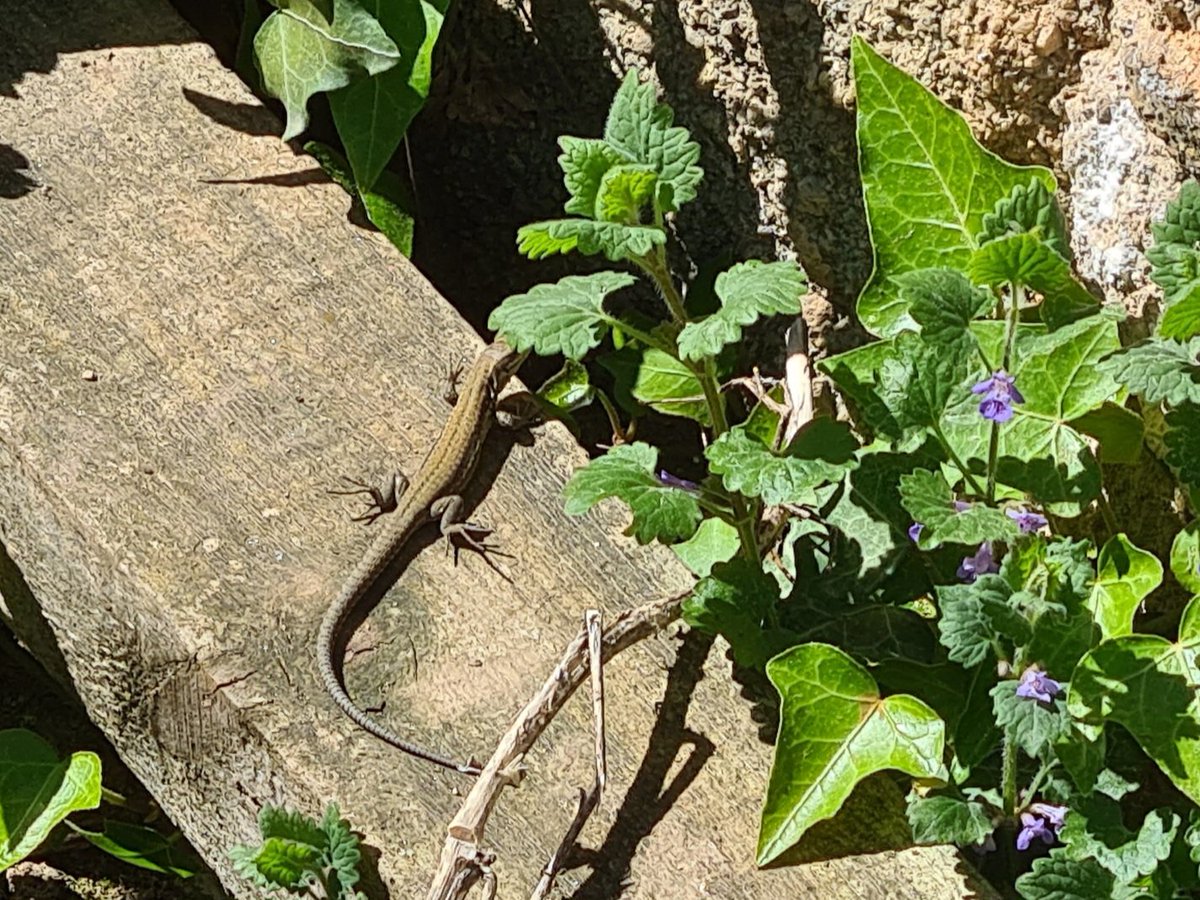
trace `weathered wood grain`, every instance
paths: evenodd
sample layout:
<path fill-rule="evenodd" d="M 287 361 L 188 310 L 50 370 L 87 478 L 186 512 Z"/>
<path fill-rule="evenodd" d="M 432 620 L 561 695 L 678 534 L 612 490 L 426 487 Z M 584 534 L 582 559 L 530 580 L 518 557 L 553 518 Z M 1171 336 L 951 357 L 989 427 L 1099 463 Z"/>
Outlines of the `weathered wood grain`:
<path fill-rule="evenodd" d="M 414 761 L 359 732 L 324 698 L 313 661 L 313 635 L 326 604 L 370 537 L 325 490 L 342 474 L 378 473 L 420 458 L 444 416 L 441 385 L 447 363 L 478 348 L 479 340 L 415 270 L 383 241 L 346 223 L 347 198 L 271 135 L 277 126 L 164 3 L 153 0 L 51 0 L 0 8 L 0 310 L 0 521 L 5 545 L 30 592 L 4 590 L 6 621 L 51 671 L 71 680 L 96 723 L 237 896 L 250 896 L 223 856 L 229 844 L 252 839 L 262 803 L 288 803 L 314 814 L 333 798 L 379 852 L 379 869 L 394 899 L 421 895 L 464 785 L 460 778 Z M 954 855 L 945 849 L 896 849 L 902 828 L 886 810 L 897 789 L 879 778 L 856 795 L 859 817 L 809 846 L 830 861 L 762 873 L 752 867 L 757 813 L 769 756 L 717 653 L 701 640 L 666 637 L 624 654 L 608 673 L 610 796 L 582 837 L 596 855 L 562 884 L 573 897 L 631 897 L 959 897 L 973 888 Z M 548 427 L 532 447 L 492 445 L 489 462 L 499 472 L 476 513 L 510 552 L 511 585 L 469 555 L 456 569 L 437 546 L 419 554 L 360 630 L 347 671 L 352 693 L 398 732 L 447 752 L 485 754 L 577 628 L 586 605 L 615 610 L 680 588 L 688 580 L 669 552 L 632 548 L 613 509 L 578 521 L 561 514 L 560 485 L 584 456 L 563 431 Z M 507 793 L 488 830 L 504 898 L 525 896 L 570 819 L 575 786 L 591 783 L 589 709 L 582 698 L 548 732 L 522 789 Z M 185 91 L 235 104 L 234 129 L 207 117 Z"/>

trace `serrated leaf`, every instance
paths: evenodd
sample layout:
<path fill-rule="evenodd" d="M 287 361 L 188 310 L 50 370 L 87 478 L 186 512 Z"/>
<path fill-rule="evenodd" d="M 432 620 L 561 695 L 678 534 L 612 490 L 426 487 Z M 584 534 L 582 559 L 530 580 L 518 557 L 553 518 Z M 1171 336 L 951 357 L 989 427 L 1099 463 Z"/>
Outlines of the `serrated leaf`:
<path fill-rule="evenodd" d="M 52 747 L 38 735 L 25 729 L 0 730 L 0 873 L 27 856 L 41 844 L 57 824 L 75 811 L 96 808 L 100 801 L 101 765 L 96 753 L 80 751 L 60 760 Z"/>
<path fill-rule="evenodd" d="M 663 414 L 689 418 L 707 427 L 711 421 L 702 385 L 695 373 L 679 360 L 656 348 L 626 346 L 614 353 L 608 354 L 599 360 L 600 365 L 612 373 L 617 381 L 617 397 L 623 401 L 627 400 L 622 392 L 627 391 L 628 397 Z"/>
<path fill-rule="evenodd" d="M 891 341 L 891 354 L 883 363 L 878 373 L 878 397 L 887 407 L 906 439 L 898 444 L 898 449 L 911 449 L 924 441 L 928 432 L 939 427 L 941 419 L 952 402 L 969 394 L 968 374 L 978 362 L 972 342 L 960 341 L 949 347 L 929 343 L 920 336 L 905 331 Z"/>
<path fill-rule="evenodd" d="M 1200 278 L 1200 188 L 1200 182 L 1189 180 L 1182 185 L 1178 197 L 1167 204 L 1164 220 L 1150 224 L 1155 243 L 1145 252 L 1152 265 L 1151 278 L 1164 289 L 1164 296 L 1168 303 L 1190 293 Z"/>
<path fill-rule="evenodd" d="M 977 287 L 960 271 L 951 269 L 931 268 L 906 272 L 894 277 L 901 296 L 909 305 L 909 313 L 920 327 L 922 338 L 927 342 L 948 348 L 966 341 L 968 354 L 977 352 L 977 342 L 968 327 L 971 321 L 988 313 L 995 305 L 995 300 L 988 292 Z"/>
<path fill-rule="evenodd" d="M 1180 824 L 1180 818 L 1168 810 L 1154 810 L 1147 813 L 1138 832 L 1132 832 L 1123 824 L 1121 803 L 1104 796 L 1090 796 L 1073 802 L 1060 836 L 1066 847 L 1066 855 L 1074 860 L 1093 859 L 1114 875 L 1118 882 L 1127 884 L 1142 876 L 1150 874 L 1159 864 L 1167 859 Z"/>
<path fill-rule="evenodd" d="M 758 668 L 780 649 L 780 636 L 764 628 L 764 620 L 777 601 L 779 593 L 778 584 L 756 564 L 742 559 L 713 566 L 711 574 L 700 581 L 682 604 L 683 620 L 690 626 L 712 634 L 720 634 L 727 640 L 739 665 Z"/>
<path fill-rule="evenodd" d="M 1068 857 L 1060 848 L 1049 856 L 1034 860 L 1031 871 L 1020 876 L 1015 883 L 1016 890 L 1024 900 L 1096 900 L 1113 897 L 1114 877 L 1094 860 L 1075 860 Z"/>
<path fill-rule="evenodd" d="M 671 543 L 691 537 L 700 523 L 702 515 L 696 496 L 690 491 L 664 484 L 657 476 L 658 449 L 640 442 L 614 447 L 603 456 L 576 470 L 564 488 L 565 510 L 569 515 L 582 515 L 601 500 L 612 497 L 622 500 L 633 513 L 633 522 L 626 531 L 643 544 L 656 540 Z"/>
<path fill-rule="evenodd" d="M 263 806 L 258 817 L 260 832 L 264 839 L 274 837 L 307 844 L 318 849 L 324 845 L 325 835 L 317 821 L 301 812 L 273 806 L 269 804 Z"/>
<path fill-rule="evenodd" d="M 614 98 L 606 122 L 604 133 L 605 141 L 632 162 L 651 165 L 658 174 L 659 190 L 656 203 L 663 212 L 673 212 L 696 196 L 696 188 L 703 176 L 703 170 L 696 164 L 700 154 L 699 145 L 692 140 L 686 128 L 673 125 L 674 113 L 668 105 L 657 102 L 653 83 L 639 83 L 638 73 L 632 69 L 626 75 Z"/>
<path fill-rule="evenodd" d="M 657 182 L 657 175 L 654 169 L 647 165 L 628 164 L 610 167 L 602 177 L 593 214 L 597 220 L 632 225 L 640 225 L 640 212 L 653 196 Z"/>
<path fill-rule="evenodd" d="M 900 501 L 912 518 L 923 526 L 920 541 L 921 547 L 935 547 L 942 543 L 955 543 L 977 545 L 986 541 L 1005 541 L 1016 537 L 1018 530 L 1016 523 L 1001 511 L 982 503 L 973 503 L 961 512 L 954 507 L 955 496 L 942 474 L 920 469 L 900 477 Z"/>
<path fill-rule="evenodd" d="M 1031 288 L 1043 296 L 1040 312 L 1044 321 L 1053 328 L 1070 322 L 1097 309 L 1100 302 L 1073 276 L 1068 260 L 1030 232 L 1003 236 L 986 243 L 972 253 L 968 268 L 972 279 L 980 284 L 995 286 L 1011 283 Z"/>
<path fill-rule="evenodd" d="M 913 832 L 913 841 L 917 844 L 953 844 L 963 847 L 975 846 L 983 843 L 992 832 L 994 827 L 986 808 L 980 803 L 949 796 L 922 797 L 910 795 L 906 813 Z"/>
<path fill-rule="evenodd" d="M 287 113 L 287 123 L 282 139 L 286 141 L 300 134 L 307 126 L 307 102 L 314 93 L 334 90 L 346 86 L 356 74 L 377 75 L 400 62 L 400 51 L 373 16 L 352 0 L 333 0 L 333 17 L 329 20 L 312 0 L 280 0 L 280 8 L 267 17 L 254 39 L 255 54 L 265 91 L 283 102 Z"/>
<path fill-rule="evenodd" d="M 1061 256 L 1069 260 L 1071 256 L 1063 215 L 1053 195 L 1042 181 L 1032 177 L 1028 184 L 1015 186 L 1009 195 L 997 201 L 992 211 L 983 216 L 981 230 L 976 239 L 981 244 L 1011 234 L 1028 232 L 1045 243 Z"/>
<path fill-rule="evenodd" d="M 77 826 L 68 820 L 66 824 L 75 832 L 102 851 L 133 866 L 186 879 L 196 874 L 203 865 L 197 856 L 178 843 L 179 834 L 169 838 L 150 828 L 112 820 L 105 820 L 103 830 L 99 832 L 88 831 Z"/>
<path fill-rule="evenodd" d="M 701 578 L 708 576 L 715 564 L 730 561 L 740 549 L 740 538 L 735 527 L 722 519 L 713 517 L 705 519 L 692 537 L 685 541 L 672 545 L 671 549 L 686 567 L 694 574 Z"/>
<path fill-rule="evenodd" d="M 1011 588 L 999 575 L 986 574 L 977 578 L 973 584 L 939 586 L 937 590 L 938 604 L 941 615 L 938 624 L 940 641 L 949 651 L 949 658 L 969 669 L 981 663 L 992 654 L 996 643 L 1023 645 L 1030 637 L 1030 623 L 1010 604 Z"/>
<path fill-rule="evenodd" d="M 294 891 L 319 878 L 322 868 L 321 852 L 313 846 L 275 837 L 265 839 L 252 858 L 253 866 L 268 884 Z"/>
<path fill-rule="evenodd" d="M 873 439 L 899 440 L 903 433 L 903 429 L 888 404 L 878 383 L 879 373 L 884 363 L 896 353 L 892 340 L 882 340 L 818 361 L 817 368 L 832 379 L 840 394 L 852 411 L 856 427 Z"/>
<path fill-rule="evenodd" d="M 1068 711 L 1085 729 L 1097 730 L 1106 720 L 1122 725 L 1179 789 L 1196 801 L 1200 801 L 1200 679 L 1196 666 L 1196 653 L 1200 643 L 1200 598 L 1193 598 L 1187 605 L 1180 624 L 1179 639 L 1175 643 L 1154 635 L 1133 634 L 1107 640 L 1084 656 L 1073 672 L 1067 702 Z"/>
<path fill-rule="evenodd" d="M 1133 621 L 1139 606 L 1162 581 L 1163 566 L 1156 556 L 1133 545 L 1124 534 L 1118 534 L 1108 540 L 1101 549 L 1097 562 L 1097 575 L 1088 604 L 1091 617 L 1099 627 L 1104 639 L 1133 633 Z"/>
<path fill-rule="evenodd" d="M 1166 462 L 1177 470 L 1180 480 L 1185 484 L 1194 488 L 1200 486 L 1200 405 L 1190 404 L 1182 405 L 1168 413 L 1165 418 L 1168 429 L 1164 438 L 1167 451 L 1165 457 Z"/>
<path fill-rule="evenodd" d="M 761 497 L 765 503 L 772 505 L 787 503 L 814 505 L 818 501 L 814 492 L 818 486 L 837 481 L 856 464 L 854 453 L 857 443 L 846 424 L 822 416 L 808 424 L 783 453 L 776 453 L 749 434 L 743 426 L 733 427 L 704 450 L 712 472 L 721 476 L 726 489 L 751 497 Z"/>
<path fill-rule="evenodd" d="M 860 563 L 855 578 L 876 569 L 908 543 L 907 529 L 910 522 L 899 503 L 898 478 L 912 467 L 912 458 L 884 452 L 878 445 L 858 451 L 858 466 L 847 475 L 839 502 L 825 515 L 827 523 L 838 530 L 859 548 Z"/>
<path fill-rule="evenodd" d="M 564 206 L 564 211 L 570 214 L 590 217 L 595 215 L 601 180 L 610 169 L 626 161 L 625 156 L 603 140 L 561 136 L 558 141 L 562 152 L 557 160 L 564 173 L 564 182 L 571 196 Z"/>
<path fill-rule="evenodd" d="M 1033 699 L 1018 696 L 1015 691 L 1019 683 L 1014 679 L 1003 679 L 992 688 L 991 695 L 996 722 L 1026 755 L 1035 759 L 1046 759 L 1051 746 L 1066 733 L 1069 725 L 1064 702 L 1061 698 L 1054 698 L 1049 705 Z"/>
<path fill-rule="evenodd" d="M 351 895 L 360 878 L 358 867 L 361 860 L 360 842 L 358 837 L 353 833 L 347 820 L 341 818 L 337 804 L 330 802 L 321 823 L 321 828 L 325 835 L 325 859 L 337 879 L 339 890 L 338 896 Z"/>
<path fill-rule="evenodd" d="M 716 277 L 715 291 L 721 303 L 720 309 L 702 320 L 685 325 L 678 338 L 679 353 L 683 359 L 694 360 L 718 354 L 725 346 L 741 339 L 743 327 L 751 325 L 761 317 L 783 314 L 797 315 L 801 309 L 801 298 L 807 290 L 807 280 L 804 272 L 797 264 L 790 262 L 765 263 L 753 260 L 736 264 Z"/>
<path fill-rule="evenodd" d="M 1151 339 L 1121 350 L 1101 361 L 1100 366 L 1109 376 L 1149 403 L 1165 403 L 1172 407 L 1187 403 L 1200 403 L 1200 337 L 1184 343 L 1167 340 Z"/>
<path fill-rule="evenodd" d="M 767 663 L 767 675 L 781 697 L 780 727 L 761 823 L 757 854 L 758 865 L 766 865 L 795 843 L 814 824 L 835 814 L 860 780 L 876 772 L 893 768 L 917 778 L 944 781 L 948 776 L 943 765 L 944 727 L 942 720 L 920 700 L 904 694 L 881 698 L 876 684 L 866 670 L 838 648 L 823 644 L 808 644 L 788 650 Z"/>
<path fill-rule="evenodd" d="M 655 226 L 629 225 L 612 222 L 599 222 L 586 219 L 561 219 L 523 225 L 518 231 L 518 251 L 532 259 L 538 259 L 575 250 L 585 255 L 603 254 L 610 261 L 630 260 L 648 255 L 656 246 L 665 245 L 665 231 Z"/>
<path fill-rule="evenodd" d="M 1188 339 L 1200 333 L 1200 281 L 1183 290 L 1179 291 L 1177 295 L 1167 307 L 1157 329 L 1158 334 L 1163 337 L 1184 340 Z"/>
<path fill-rule="evenodd" d="M 909 326 L 912 320 L 893 278 L 903 272 L 930 267 L 964 268 L 977 243 L 984 215 L 992 211 L 995 203 L 1035 177 L 1052 192 L 1056 184 L 1046 168 L 1012 166 L 985 149 L 974 139 L 962 115 L 948 107 L 914 79 L 886 61 L 859 36 L 852 40 L 851 59 L 858 102 L 857 127 L 860 172 L 874 255 L 874 270 L 856 305 L 860 321 L 874 334 L 887 337 Z"/>
<path fill-rule="evenodd" d="M 599 272 L 586 276 L 567 276 L 555 283 L 537 285 L 528 292 L 507 297 L 489 317 L 488 327 L 497 332 L 511 345 L 522 351 L 532 348 L 540 355 L 562 354 L 568 358 L 578 361 L 591 349 L 598 345 L 610 327 L 621 323 L 603 310 L 603 303 L 609 294 L 633 284 L 636 279 L 629 273 Z"/>
<path fill-rule="evenodd" d="M 398 2 L 383 0 L 356 0 L 366 11 L 377 19 L 387 36 L 394 41 L 400 53 L 400 62 L 385 71 L 354 81 L 346 87 L 330 94 L 330 110 L 360 191 L 370 192 L 398 147 L 410 123 L 423 106 L 429 92 L 433 50 L 442 26 L 447 0 Z M 378 221 L 377 226 L 386 231 Z"/>
<path fill-rule="evenodd" d="M 1173 541 L 1170 556 L 1170 567 L 1173 575 L 1185 589 L 1193 593 L 1200 594 L 1200 518 L 1191 522 L 1176 535 Z"/>

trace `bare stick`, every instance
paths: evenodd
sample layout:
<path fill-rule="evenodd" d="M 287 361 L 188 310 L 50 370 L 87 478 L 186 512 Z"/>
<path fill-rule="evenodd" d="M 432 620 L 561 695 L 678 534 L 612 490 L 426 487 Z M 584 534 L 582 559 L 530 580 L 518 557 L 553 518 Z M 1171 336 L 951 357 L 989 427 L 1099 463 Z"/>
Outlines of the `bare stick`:
<path fill-rule="evenodd" d="M 449 827 L 438 869 L 427 895 L 428 900 L 463 900 L 470 886 L 484 874 L 479 866 L 480 851 L 477 846 L 482 840 L 487 820 L 503 786 L 518 783 L 524 773 L 519 762 L 562 707 L 589 675 L 587 631 L 585 627 L 569 644 L 558 664 L 539 690 L 529 701 L 502 738 Z M 679 616 L 681 604 L 689 592 L 658 600 L 620 614 L 602 637 L 602 662 L 636 643 L 659 632 Z M 468 870 L 475 870 L 474 879 L 467 876 Z"/>
<path fill-rule="evenodd" d="M 813 420 L 814 404 L 812 382 L 812 372 L 809 354 L 807 325 L 802 316 L 797 316 L 786 335 L 787 359 L 785 365 L 785 389 L 790 410 L 783 442 L 784 447 L 788 446 L 802 426 Z"/>
<path fill-rule="evenodd" d="M 588 610 L 585 614 L 585 629 L 588 637 L 589 667 L 592 689 L 593 713 L 595 737 L 595 756 L 596 788 L 602 793 L 607 781 L 607 773 L 604 704 L 604 690 L 602 652 L 602 613 L 598 610 Z"/>

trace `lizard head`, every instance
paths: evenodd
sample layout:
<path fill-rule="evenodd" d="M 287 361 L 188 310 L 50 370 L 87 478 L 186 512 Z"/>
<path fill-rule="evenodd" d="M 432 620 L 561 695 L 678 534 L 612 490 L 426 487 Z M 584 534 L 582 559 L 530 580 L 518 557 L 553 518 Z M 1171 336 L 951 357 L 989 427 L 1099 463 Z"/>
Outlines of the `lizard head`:
<path fill-rule="evenodd" d="M 514 375 L 528 355 L 528 351 L 517 351 L 501 340 L 497 339 L 482 351 L 482 358 L 488 365 L 492 373 L 491 380 L 495 390 L 502 389 Z"/>

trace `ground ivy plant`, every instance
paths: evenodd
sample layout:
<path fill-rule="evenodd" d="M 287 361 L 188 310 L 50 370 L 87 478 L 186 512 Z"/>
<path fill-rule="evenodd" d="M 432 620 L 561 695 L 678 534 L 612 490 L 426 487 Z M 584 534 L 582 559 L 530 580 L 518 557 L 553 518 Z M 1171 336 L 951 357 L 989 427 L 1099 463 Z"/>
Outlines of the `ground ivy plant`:
<path fill-rule="evenodd" d="M 668 261 L 669 217 L 695 196 L 702 177 L 698 146 L 635 72 L 624 78 L 599 138 L 561 137 L 567 216 L 522 227 L 517 246 L 532 259 L 572 251 L 620 265 L 507 297 L 489 324 L 516 347 L 579 362 L 590 354 L 611 374 L 617 401 L 695 420 L 704 430 L 707 474 L 688 480 L 661 468 L 656 447 L 626 440 L 576 472 L 565 489 L 567 510 L 581 514 L 608 497 L 628 505 L 634 539 L 671 545 L 699 579 L 683 610 L 690 625 L 725 636 L 738 666 L 762 670 L 779 695 L 779 726 L 756 852 L 759 865 L 774 863 L 818 821 L 834 816 L 860 780 L 887 769 L 910 777 L 907 813 L 915 841 L 971 847 L 1025 897 L 1164 897 L 1199 887 L 1200 701 L 1197 697 L 1200 600 L 1188 602 L 1172 635 L 1138 633 L 1139 612 L 1167 571 L 1189 592 L 1200 591 L 1200 526 L 1182 529 L 1168 561 L 1135 546 L 1107 504 L 1104 477 L 1138 461 L 1164 422 L 1163 459 L 1186 488 L 1196 485 L 1200 460 L 1200 188 L 1188 184 L 1154 230 L 1154 277 L 1166 293 L 1158 335 L 1124 350 L 1117 332 L 1122 313 L 1104 307 L 1076 277 L 1053 175 L 1044 168 L 1012 165 L 980 147 L 959 115 L 857 38 L 852 45 L 860 171 L 876 266 L 857 303 L 858 317 L 877 340 L 820 363 L 848 410 L 847 421 L 817 416 L 786 443 L 772 394 L 743 410 L 730 398 L 743 329 L 770 315 L 797 315 L 807 286 L 795 262 L 740 261 L 711 277 L 680 278 Z"/>

